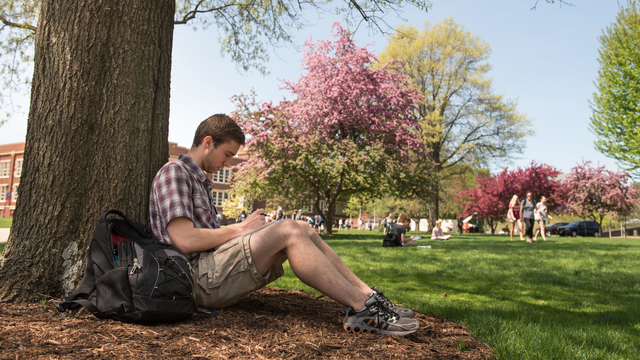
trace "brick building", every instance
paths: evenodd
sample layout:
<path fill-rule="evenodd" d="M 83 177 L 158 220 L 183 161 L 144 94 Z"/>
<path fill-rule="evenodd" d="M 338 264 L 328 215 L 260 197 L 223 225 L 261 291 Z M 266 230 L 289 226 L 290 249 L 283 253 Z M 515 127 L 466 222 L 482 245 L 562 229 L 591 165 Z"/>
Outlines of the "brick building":
<path fill-rule="evenodd" d="M 16 204 L 24 154 L 25 142 L 0 145 L 0 217 L 12 217 Z M 212 174 L 207 174 L 212 181 L 214 185 L 212 192 L 213 199 L 219 212 L 223 212 L 221 206 L 223 200 L 228 200 L 230 187 L 229 182 L 232 167 L 247 160 L 242 147 L 236 157 L 232 158 L 230 167 L 226 167 Z M 187 154 L 188 148 L 180 146 L 177 143 L 169 142 L 169 161 L 178 159 L 180 154 Z M 260 208 L 266 206 L 266 200 L 254 201 L 253 208 Z M 340 204 L 336 210 L 336 218 L 347 218 L 342 212 L 342 207 Z M 306 214 L 311 215 L 315 215 L 311 205 L 302 207 Z M 321 207 L 325 203 L 321 200 Z"/>
<path fill-rule="evenodd" d="M 22 168 L 25 142 L 20 143 L 16 143 L 0 145 L 0 217 L 12 217 L 14 212 L 18 195 L 18 190 Z"/>

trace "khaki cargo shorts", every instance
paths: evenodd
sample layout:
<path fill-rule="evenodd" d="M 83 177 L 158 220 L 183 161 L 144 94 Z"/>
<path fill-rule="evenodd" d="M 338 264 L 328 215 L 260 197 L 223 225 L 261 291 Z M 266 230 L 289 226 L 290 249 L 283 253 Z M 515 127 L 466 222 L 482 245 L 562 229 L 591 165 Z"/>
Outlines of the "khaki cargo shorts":
<path fill-rule="evenodd" d="M 257 272 L 252 260 L 249 246 L 250 238 L 255 231 L 222 244 L 215 252 L 201 252 L 199 258 L 194 267 L 194 279 L 196 304 L 200 307 L 210 309 L 218 309 L 232 305 L 251 292 L 263 287 L 284 275 L 282 264 L 273 265 L 269 271 L 263 276 Z"/>

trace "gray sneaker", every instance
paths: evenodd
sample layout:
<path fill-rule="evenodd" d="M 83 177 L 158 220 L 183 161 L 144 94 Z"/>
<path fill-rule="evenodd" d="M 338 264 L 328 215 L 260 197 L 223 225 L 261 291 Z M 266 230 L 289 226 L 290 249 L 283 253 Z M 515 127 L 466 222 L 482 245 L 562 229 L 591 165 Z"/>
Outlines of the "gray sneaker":
<path fill-rule="evenodd" d="M 371 288 L 376 293 L 377 293 L 379 297 L 386 307 L 397 313 L 401 317 L 405 318 L 409 318 L 409 319 L 414 317 L 414 312 L 410 309 L 398 306 L 385 297 L 382 292 L 377 285 Z"/>
<path fill-rule="evenodd" d="M 407 336 L 416 332 L 420 329 L 419 321 L 401 317 L 395 312 L 386 307 L 378 295 L 375 291 L 365 302 L 366 310 L 357 313 L 352 307 L 347 307 L 346 316 L 345 315 L 343 326 L 346 331 L 357 333 L 368 332 L 386 335 L 392 335 Z"/>

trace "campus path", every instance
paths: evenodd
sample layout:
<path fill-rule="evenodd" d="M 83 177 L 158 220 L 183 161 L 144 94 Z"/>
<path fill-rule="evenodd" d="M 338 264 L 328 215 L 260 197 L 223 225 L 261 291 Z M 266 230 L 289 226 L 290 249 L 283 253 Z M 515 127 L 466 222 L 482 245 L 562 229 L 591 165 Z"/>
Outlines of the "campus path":
<path fill-rule="evenodd" d="M 3 243 L 7 241 L 9 236 L 10 229 L 8 228 L 0 228 L 0 243 Z"/>

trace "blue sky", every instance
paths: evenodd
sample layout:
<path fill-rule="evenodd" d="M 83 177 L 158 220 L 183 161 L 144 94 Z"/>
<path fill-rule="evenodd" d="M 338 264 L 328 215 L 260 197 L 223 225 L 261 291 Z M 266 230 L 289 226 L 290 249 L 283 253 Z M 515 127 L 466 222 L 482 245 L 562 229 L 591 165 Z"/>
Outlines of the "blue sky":
<path fill-rule="evenodd" d="M 595 137 L 588 129 L 591 113 L 589 102 L 595 89 L 593 82 L 597 78 L 599 38 L 603 29 L 615 20 L 619 8 L 616 0 L 574 0 L 574 6 L 550 4 L 540 0 L 536 10 L 530 10 L 536 0 L 434 0 L 432 8 L 426 13 L 407 7 L 402 19 L 394 15 L 384 19 L 392 26 L 407 22 L 421 29 L 426 21 L 434 23 L 451 16 L 473 33 L 480 36 L 491 45 L 492 51 L 489 61 L 493 66 L 494 89 L 509 99 L 518 99 L 518 110 L 531 118 L 536 135 L 527 138 L 527 150 L 509 163 L 496 164 L 496 168 L 526 166 L 532 161 L 544 162 L 566 172 L 583 159 L 606 165 L 610 170 L 618 167 L 614 161 L 597 152 L 593 145 Z M 248 74 L 239 73 L 229 57 L 220 56 L 217 29 L 212 27 L 205 31 L 182 25 L 176 27 L 174 35 L 171 106 L 169 140 L 188 147 L 198 123 L 211 114 L 233 111 L 230 96 L 249 92 L 253 87 L 261 101 L 277 101 L 287 94 L 279 90 L 280 79 L 295 80 L 300 76 L 301 53 L 291 45 L 272 51 L 271 61 L 266 65 L 271 74 L 264 76 L 255 71 Z M 340 17 L 327 15 L 322 19 L 310 18 L 313 25 L 296 35 L 295 44 L 299 46 L 307 39 L 329 39 L 331 26 L 334 21 L 341 21 Z M 26 114 L 15 116 L 0 128 L 0 143 L 24 141 L 26 133 Z M 380 53 L 386 45 L 386 36 L 361 27 L 355 35 L 356 43 L 361 46 L 369 44 L 375 53 Z M 26 110 L 29 101 L 24 98 L 14 101 Z"/>

